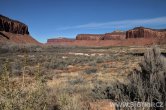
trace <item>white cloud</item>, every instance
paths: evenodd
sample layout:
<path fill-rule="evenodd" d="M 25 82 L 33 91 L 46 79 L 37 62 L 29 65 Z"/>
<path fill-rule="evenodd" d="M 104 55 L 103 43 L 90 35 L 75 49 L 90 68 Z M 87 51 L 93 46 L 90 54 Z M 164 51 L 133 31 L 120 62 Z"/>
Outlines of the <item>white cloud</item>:
<path fill-rule="evenodd" d="M 161 25 L 166 24 L 166 18 L 165 16 L 163 17 L 153 18 L 147 19 L 143 19 L 127 20 L 116 21 L 106 22 L 94 23 L 90 23 L 79 25 L 72 26 L 68 26 L 56 29 L 59 30 L 63 30 L 78 29 L 95 29 L 110 28 L 126 28 L 138 26 L 151 25 Z"/>

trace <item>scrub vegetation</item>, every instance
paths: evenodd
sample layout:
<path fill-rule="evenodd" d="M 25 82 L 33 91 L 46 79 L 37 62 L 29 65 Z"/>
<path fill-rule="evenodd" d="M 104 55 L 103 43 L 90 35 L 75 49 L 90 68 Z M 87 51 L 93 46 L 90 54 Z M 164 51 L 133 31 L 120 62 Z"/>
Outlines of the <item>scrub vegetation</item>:
<path fill-rule="evenodd" d="M 0 49 L 0 109 L 3 110 L 116 110 L 132 110 L 135 108 L 124 107 L 110 106 L 110 102 L 131 102 L 135 101 L 142 102 L 151 102 L 155 103 L 162 102 L 163 106 L 165 105 L 166 101 L 165 97 L 166 95 L 166 59 L 164 56 L 165 50 L 165 46 L 161 47 L 140 47 L 90 47 L 79 47 L 73 46 L 69 47 L 63 46 L 40 46 L 28 44 L 14 44 L 1 44 Z M 151 108 L 136 108 L 142 110 L 164 110 L 164 107 L 159 107 L 157 108 L 153 107 Z"/>

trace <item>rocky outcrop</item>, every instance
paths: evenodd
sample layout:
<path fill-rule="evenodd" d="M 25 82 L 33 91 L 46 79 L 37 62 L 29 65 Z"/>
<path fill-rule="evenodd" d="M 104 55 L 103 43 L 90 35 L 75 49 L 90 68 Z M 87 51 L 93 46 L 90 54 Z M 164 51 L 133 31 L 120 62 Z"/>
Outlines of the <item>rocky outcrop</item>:
<path fill-rule="evenodd" d="M 21 35 L 27 34 L 28 36 L 29 33 L 27 25 L 25 25 L 25 24 L 15 20 L 13 20 L 7 17 L 0 15 L 0 31 L 11 32 L 9 33 L 19 34 L 23 34 Z"/>
<path fill-rule="evenodd" d="M 126 38 L 126 33 L 121 31 L 115 31 L 111 33 L 101 34 L 80 34 L 76 36 L 76 40 L 121 40 Z"/>
<path fill-rule="evenodd" d="M 126 32 L 120 31 L 115 31 L 111 33 L 106 33 L 103 38 L 103 40 L 122 40 L 126 39 Z"/>
<path fill-rule="evenodd" d="M 72 39 L 62 38 L 52 38 L 54 39 L 49 39 L 48 38 L 47 43 L 53 43 L 66 42 L 72 42 L 73 40 Z"/>
<path fill-rule="evenodd" d="M 11 42 L 22 44 L 28 44 L 26 43 L 31 44 L 41 44 L 31 36 L 26 34 L 22 35 L 23 34 L 14 34 L 9 32 L 1 31 L 0 34 L 0 43 Z"/>
<path fill-rule="evenodd" d="M 20 43 L 27 44 L 25 43 L 32 44 L 40 44 L 39 42 L 29 35 L 28 26 L 18 21 L 10 19 L 10 18 L 0 15 L 0 43 L 11 42 Z"/>
<path fill-rule="evenodd" d="M 145 45 L 162 44 L 166 44 L 166 29 L 162 29 L 156 30 L 158 29 L 153 29 L 141 27 L 136 27 L 138 28 L 135 28 L 126 32 L 120 31 L 115 31 L 111 33 L 101 34 L 79 34 L 76 36 L 76 40 L 69 41 L 65 39 L 49 39 L 47 43 L 49 44 L 51 41 L 51 44 L 62 45 L 69 45 L 86 46 L 124 46 L 141 45 Z"/>
<path fill-rule="evenodd" d="M 126 32 L 120 31 L 115 31 L 111 33 L 101 34 L 80 34 L 76 36 L 76 40 L 72 40 L 72 42 L 68 42 L 64 40 L 48 40 L 48 45 L 50 41 L 53 44 L 60 45 L 64 45 L 81 46 L 134 46 L 132 45 L 138 46 L 138 45 L 140 46 L 158 44 L 166 44 L 166 30 L 164 29 L 156 30 L 158 29 L 151 29 L 142 27 L 138 27 L 136 28 L 135 28 Z"/>
<path fill-rule="evenodd" d="M 76 36 L 76 40 L 103 40 L 104 34 L 79 34 Z"/>
<path fill-rule="evenodd" d="M 146 28 L 142 27 L 139 27 L 135 28 L 126 32 L 126 36 L 127 40 L 129 38 L 149 38 L 158 39 L 162 39 L 166 38 L 166 30 L 164 29 L 159 29 L 161 30 Z"/>
<path fill-rule="evenodd" d="M 159 41 L 161 39 L 166 39 L 166 29 L 153 29 L 141 27 L 137 27 L 131 30 L 126 31 L 128 32 L 119 31 L 115 31 L 111 33 L 101 34 L 80 34 L 76 36 L 76 40 L 123 40 L 131 38 L 143 38 L 147 39 L 145 38 L 155 39 Z"/>

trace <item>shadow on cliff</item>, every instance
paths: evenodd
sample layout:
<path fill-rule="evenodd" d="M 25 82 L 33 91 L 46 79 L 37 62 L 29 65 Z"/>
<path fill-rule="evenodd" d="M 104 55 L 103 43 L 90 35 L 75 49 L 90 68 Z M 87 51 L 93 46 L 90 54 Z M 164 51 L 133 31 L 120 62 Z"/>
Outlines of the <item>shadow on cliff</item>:
<path fill-rule="evenodd" d="M 6 38 L 9 39 L 9 37 L 4 34 L 0 32 L 0 36 L 1 35 Z"/>

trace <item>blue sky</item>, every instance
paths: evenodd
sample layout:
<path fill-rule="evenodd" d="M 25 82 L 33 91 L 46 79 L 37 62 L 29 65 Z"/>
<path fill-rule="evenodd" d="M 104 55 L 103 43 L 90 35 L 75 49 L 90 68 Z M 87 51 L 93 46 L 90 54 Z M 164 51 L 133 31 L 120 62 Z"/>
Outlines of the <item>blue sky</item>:
<path fill-rule="evenodd" d="M 28 25 L 30 33 L 34 38 L 41 42 L 46 42 L 48 38 L 64 37 L 73 38 L 78 34 L 83 33 L 102 33 L 111 32 L 115 30 L 124 30 L 131 29 L 137 26 L 143 26 L 151 28 L 166 28 L 166 0 L 1 0 L 0 5 L 0 14 L 10 17 L 10 18 L 18 20 Z"/>

